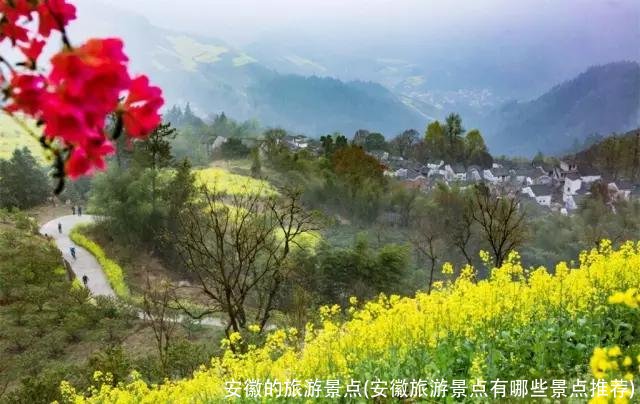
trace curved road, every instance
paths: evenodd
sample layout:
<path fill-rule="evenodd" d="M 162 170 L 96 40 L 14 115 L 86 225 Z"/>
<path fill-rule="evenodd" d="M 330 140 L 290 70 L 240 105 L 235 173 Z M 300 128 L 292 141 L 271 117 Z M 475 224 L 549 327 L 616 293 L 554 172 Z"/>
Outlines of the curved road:
<path fill-rule="evenodd" d="M 91 294 L 112 297 L 116 296 L 105 275 L 101 266 L 92 254 L 85 249 L 76 245 L 69 237 L 69 233 L 77 224 L 89 224 L 95 221 L 97 217 L 90 215 L 67 215 L 49 221 L 40 228 L 40 234 L 51 236 L 67 261 L 76 277 L 80 280 L 85 274 L 88 278 L 88 288 Z M 224 327 L 225 325 L 220 319 L 213 317 L 209 317 L 199 320 L 199 324 L 218 327 Z M 71 256 L 70 249 L 73 246 L 76 250 L 76 260 Z M 138 316 L 142 319 L 146 318 L 143 313 L 139 311 Z M 179 316 L 177 321 L 181 321 L 187 317 Z M 62 225 L 62 233 L 58 229 L 58 224 Z"/>
<path fill-rule="evenodd" d="M 100 265 L 93 255 L 83 248 L 78 246 L 70 239 L 69 234 L 73 227 L 79 224 L 86 224 L 95 222 L 95 217 L 90 215 L 69 215 L 54 219 L 43 225 L 40 229 L 40 234 L 51 236 L 62 253 L 64 258 L 69 262 L 72 270 L 80 281 L 85 274 L 88 278 L 88 289 L 94 295 L 100 295 L 114 297 L 116 296 L 108 281 Z M 76 259 L 74 260 L 71 255 L 70 250 L 72 246 L 76 248 Z M 59 222 L 62 227 L 62 232 L 57 231 Z"/>

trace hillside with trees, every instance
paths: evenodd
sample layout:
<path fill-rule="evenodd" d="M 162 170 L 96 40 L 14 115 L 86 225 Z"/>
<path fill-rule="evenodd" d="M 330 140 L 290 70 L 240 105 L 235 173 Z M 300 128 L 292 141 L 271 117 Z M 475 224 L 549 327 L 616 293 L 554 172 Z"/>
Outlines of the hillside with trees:
<path fill-rule="evenodd" d="M 565 152 L 576 143 L 580 144 L 591 134 L 605 135 L 613 132 L 622 133 L 635 128 L 640 124 L 640 65 L 636 62 L 618 62 L 590 68 L 575 78 L 557 86 L 538 98 L 528 102 L 515 102 L 507 104 L 487 119 L 487 131 L 492 134 L 489 140 L 495 151 L 506 154 L 531 155 L 537 150 L 549 154 Z"/>
<path fill-rule="evenodd" d="M 619 179 L 637 183 L 640 179 L 640 128 L 620 135 L 612 134 L 581 151 L 572 156 L 582 166 L 594 168 L 604 173 L 611 178 L 615 180 Z"/>

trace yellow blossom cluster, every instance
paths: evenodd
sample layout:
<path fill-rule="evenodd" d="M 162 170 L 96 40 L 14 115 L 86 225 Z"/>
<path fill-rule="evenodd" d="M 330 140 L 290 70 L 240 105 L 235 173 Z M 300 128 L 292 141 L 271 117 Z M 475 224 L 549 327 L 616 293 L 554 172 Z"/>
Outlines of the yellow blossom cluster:
<path fill-rule="evenodd" d="M 135 374 L 129 382 L 115 386 L 104 384 L 89 392 L 77 392 L 67 383 L 63 385 L 64 396 L 72 403 L 172 403 L 221 402 L 225 395 L 225 381 L 255 380 L 364 379 L 377 376 L 389 380 L 399 377 L 438 377 L 444 367 L 433 365 L 444 351 L 459 361 L 450 360 L 449 368 L 457 367 L 466 378 L 490 380 L 490 372 L 497 359 L 485 345 L 504 340 L 510 332 L 529 330 L 521 336 L 526 338 L 535 327 L 544 331 L 559 318 L 575 327 L 571 333 L 562 331 L 573 339 L 585 318 L 603 313 L 611 296 L 618 290 L 627 290 L 640 284 L 640 245 L 629 242 L 616 249 L 604 241 L 600 247 L 581 253 L 578 265 L 571 266 L 560 262 L 552 272 L 544 268 L 523 268 L 517 254 L 512 254 L 500 268 L 494 268 L 487 280 L 476 281 L 474 268 L 465 267 L 456 280 L 429 293 L 417 293 L 415 297 L 381 296 L 373 301 L 358 303 L 355 299 L 346 314 L 338 305 L 320 308 L 320 323 L 307 325 L 302 340 L 295 329 L 280 329 L 270 332 L 264 345 L 237 352 L 230 349 L 196 372 L 191 379 L 168 382 L 159 386 L 148 386 Z M 614 348 L 598 350 L 590 362 L 593 370 L 606 373 L 615 366 L 622 370 L 638 365 Z M 589 365 L 589 356 L 582 354 L 568 369 Z M 536 341 L 544 356 L 546 340 Z M 529 351 L 521 362 L 530 362 Z M 586 352 L 590 352 L 598 344 L 593 342 Z M 452 346 L 451 341 L 462 341 Z"/>
<path fill-rule="evenodd" d="M 633 381 L 640 373 L 640 354 L 634 356 L 628 354 L 624 354 L 619 346 L 615 345 L 607 348 L 596 347 L 593 352 L 590 362 L 591 374 L 597 379 L 603 379 L 609 381 L 609 383 L 615 383 L 622 379 L 629 381 Z M 635 310 L 639 308 L 640 297 L 637 288 L 630 288 L 624 292 L 615 292 L 609 297 L 608 302 L 613 305 L 623 305 Z M 601 403 L 606 403 L 612 401 L 616 403 L 628 403 L 631 392 L 627 391 L 621 396 L 615 396 L 610 388 L 608 392 L 609 397 L 600 397 L 591 401 L 592 404 Z"/>

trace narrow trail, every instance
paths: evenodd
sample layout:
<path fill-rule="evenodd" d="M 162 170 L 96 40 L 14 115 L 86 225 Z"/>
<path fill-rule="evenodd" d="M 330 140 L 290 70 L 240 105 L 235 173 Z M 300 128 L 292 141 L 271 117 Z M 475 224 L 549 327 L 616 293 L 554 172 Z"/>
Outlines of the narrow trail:
<path fill-rule="evenodd" d="M 88 288 L 92 295 L 97 296 L 117 297 L 111 286 L 101 266 L 93 255 L 85 249 L 76 245 L 69 237 L 70 232 L 77 224 L 90 224 L 96 221 L 96 216 L 82 214 L 82 216 L 74 215 L 70 215 L 59 217 L 48 222 L 40 228 L 40 233 L 53 238 L 58 248 L 69 263 L 72 270 L 76 277 L 81 280 L 86 275 L 88 279 Z M 218 327 L 225 327 L 226 325 L 220 319 L 213 317 L 205 317 L 198 322 L 203 325 Z M 75 247 L 76 251 L 76 260 L 71 255 L 70 247 Z M 137 316 L 142 319 L 146 319 L 143 312 L 139 311 Z M 186 320 L 187 316 L 179 316 L 178 321 Z M 61 233 L 58 228 L 58 224 L 61 224 Z"/>
<path fill-rule="evenodd" d="M 86 275 L 88 279 L 88 289 L 93 295 L 97 295 L 112 297 L 116 296 L 101 266 L 92 254 L 85 249 L 76 245 L 70 238 L 69 234 L 73 227 L 79 224 L 89 224 L 95 222 L 95 217 L 90 215 L 69 215 L 54 219 L 43 225 L 40 229 L 41 234 L 49 236 L 53 238 L 57 246 L 62 253 L 64 258 L 69 262 L 71 269 L 77 278 L 81 280 Z M 76 260 L 71 255 L 70 248 L 75 246 L 76 252 Z M 62 225 L 62 233 L 58 229 L 58 224 Z"/>

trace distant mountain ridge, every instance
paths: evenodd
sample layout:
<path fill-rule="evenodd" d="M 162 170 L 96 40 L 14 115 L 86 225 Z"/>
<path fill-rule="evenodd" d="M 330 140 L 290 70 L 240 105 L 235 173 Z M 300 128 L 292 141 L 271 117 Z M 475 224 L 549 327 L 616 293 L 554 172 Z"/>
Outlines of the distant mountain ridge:
<path fill-rule="evenodd" d="M 562 83 L 535 100 L 527 102 L 512 102 L 505 105 L 486 119 L 484 125 L 492 151 L 508 154 L 531 155 L 538 151 L 550 154 L 556 154 L 569 149 L 576 142 L 581 144 L 589 136 L 595 134 L 605 135 L 615 132 L 625 132 L 640 126 L 640 65 L 636 62 L 617 62 L 604 65 L 592 67 L 572 80 Z"/>
<path fill-rule="evenodd" d="M 640 65 L 636 62 L 621 62 L 593 67 L 571 80 L 556 86 L 538 98 L 528 102 L 511 102 L 499 107 L 504 99 L 484 89 L 447 91 L 431 89 L 433 85 L 448 72 L 438 70 L 439 75 L 431 78 L 413 74 L 416 67 L 401 60 L 361 60 L 359 64 L 379 72 L 385 86 L 369 81 L 347 81 L 323 76 L 339 73 L 312 55 L 300 55 L 284 47 L 281 54 L 269 54 L 269 48 L 249 47 L 247 52 L 237 49 L 219 40 L 153 26 L 143 17 L 122 11 L 94 0 L 82 0 L 87 7 L 82 7 L 73 37 L 78 39 L 91 35 L 118 35 L 124 38 L 135 70 L 148 73 L 165 91 L 168 105 L 189 103 L 200 116 L 211 116 L 223 112 L 238 120 L 257 119 L 262 126 L 276 126 L 313 136 L 339 131 L 349 136 L 360 128 L 381 132 L 389 138 L 405 129 L 414 128 L 421 132 L 431 119 L 441 119 L 452 111 L 460 113 L 469 126 L 481 130 L 492 153 L 531 156 L 539 151 L 549 154 L 561 154 L 596 133 L 602 135 L 634 129 L 640 122 Z M 530 77 L 531 72 L 522 70 L 522 77 Z"/>
<path fill-rule="evenodd" d="M 428 120 L 413 108 L 404 104 L 398 97 L 381 85 L 372 82 L 352 81 L 341 81 L 333 78 L 280 73 L 262 64 L 252 56 L 219 40 L 156 27 L 143 18 L 99 2 L 80 8 L 81 17 L 75 29 L 79 37 L 94 35 L 118 35 L 124 38 L 135 70 L 145 72 L 164 89 L 168 105 L 189 103 L 199 114 L 205 116 L 223 112 L 239 120 L 257 119 L 262 126 L 277 126 L 314 136 L 339 131 L 349 135 L 362 128 L 374 130 L 391 137 L 406 129 L 424 127 Z"/>

